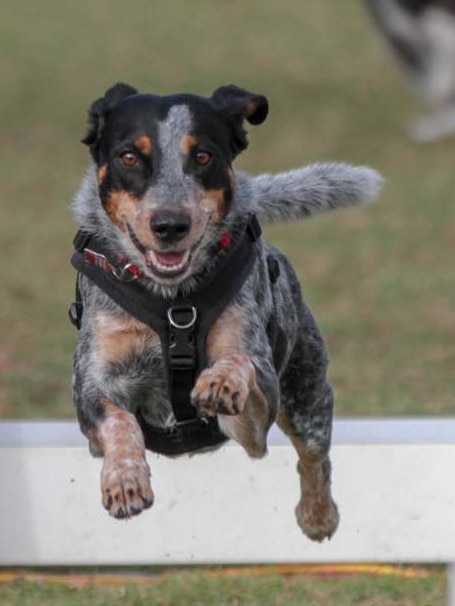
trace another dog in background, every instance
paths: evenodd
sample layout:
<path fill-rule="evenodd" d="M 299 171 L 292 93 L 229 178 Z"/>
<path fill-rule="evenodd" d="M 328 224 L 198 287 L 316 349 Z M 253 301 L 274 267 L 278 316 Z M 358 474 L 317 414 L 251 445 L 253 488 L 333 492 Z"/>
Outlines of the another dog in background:
<path fill-rule="evenodd" d="M 101 484 L 103 505 L 114 518 L 134 516 L 154 503 L 145 448 L 171 456 L 215 447 L 230 438 L 238 442 L 251 457 L 262 457 L 267 451 L 267 432 L 275 420 L 292 441 L 298 453 L 302 495 L 296 511 L 298 523 L 308 537 L 319 541 L 332 536 L 338 526 L 338 511 L 331 495 L 330 450 L 333 396 L 327 377 L 327 356 L 321 333 L 302 298 L 296 276 L 286 257 L 262 239 L 258 221 L 294 220 L 332 209 L 357 205 L 376 197 L 382 178 L 372 169 L 341 164 L 318 164 L 276 175 L 251 176 L 232 170 L 233 159 L 248 146 L 244 122 L 257 125 L 265 120 L 268 110 L 267 98 L 233 86 L 221 87 L 209 98 L 183 94 L 164 96 L 139 93 L 129 85 L 117 84 L 91 106 L 86 142 L 94 159 L 73 205 L 79 226 L 73 265 L 78 269 L 77 298 L 71 309 L 71 318 L 80 330 L 74 361 L 74 398 L 82 431 L 88 438 L 92 454 L 104 457 Z"/>
<path fill-rule="evenodd" d="M 366 4 L 376 24 L 407 74 L 418 99 L 427 106 L 429 113 L 416 120 L 410 129 L 410 137 L 421 142 L 436 140 L 455 133 L 455 0 L 366 0 Z"/>

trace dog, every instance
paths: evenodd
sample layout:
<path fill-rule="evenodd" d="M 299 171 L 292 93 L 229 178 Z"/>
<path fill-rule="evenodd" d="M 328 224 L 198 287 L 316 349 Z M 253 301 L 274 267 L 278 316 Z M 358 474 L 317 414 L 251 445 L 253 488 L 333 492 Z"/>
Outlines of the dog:
<path fill-rule="evenodd" d="M 302 495 L 296 509 L 297 522 L 308 537 L 319 542 L 334 535 L 340 517 L 331 493 L 330 450 L 333 396 L 327 376 L 327 353 L 319 328 L 301 296 L 298 280 L 287 258 L 261 237 L 260 222 L 297 219 L 333 209 L 358 205 L 377 198 L 382 177 L 373 169 L 340 163 L 322 163 L 273 175 L 250 176 L 232 168 L 233 159 L 248 146 L 244 124 L 261 125 L 268 113 L 267 98 L 232 85 L 220 87 L 208 98 L 190 94 L 139 94 L 135 88 L 119 82 L 91 105 L 86 143 L 93 159 L 73 203 L 79 229 L 72 263 L 78 270 L 76 299 L 70 314 L 79 331 L 74 358 L 73 390 L 79 423 L 93 455 L 104 457 L 101 479 L 102 504 L 114 518 L 129 518 L 151 506 L 154 500 L 145 449 L 173 456 L 216 448 L 228 439 L 236 440 L 250 457 L 261 458 L 267 453 L 267 432 L 274 421 L 288 435 L 297 452 Z"/>
<path fill-rule="evenodd" d="M 408 76 L 412 87 L 416 95 L 428 108 L 429 114 L 418 118 L 410 129 L 410 137 L 417 142 L 433 141 L 452 134 L 455 130 L 455 0 L 365 0 L 374 22 Z"/>

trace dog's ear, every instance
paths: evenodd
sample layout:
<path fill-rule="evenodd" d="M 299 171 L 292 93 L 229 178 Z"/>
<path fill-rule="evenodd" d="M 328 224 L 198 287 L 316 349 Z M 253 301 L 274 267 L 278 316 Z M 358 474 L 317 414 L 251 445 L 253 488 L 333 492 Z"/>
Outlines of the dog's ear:
<path fill-rule="evenodd" d="M 266 98 L 262 95 L 252 93 L 233 85 L 219 87 L 213 94 L 211 98 L 212 102 L 222 110 L 228 113 L 228 115 L 237 117 L 241 119 L 246 119 L 250 124 L 258 125 L 264 122 L 268 113 L 268 103 Z"/>
<path fill-rule="evenodd" d="M 88 113 L 88 131 L 82 142 L 90 147 L 93 154 L 95 145 L 103 128 L 105 114 L 119 102 L 128 97 L 137 94 L 137 90 L 129 85 L 121 83 L 118 83 L 107 90 L 104 96 L 96 100 L 91 106 Z"/>
<path fill-rule="evenodd" d="M 234 85 L 229 85 L 218 88 L 212 95 L 211 100 L 214 104 L 227 118 L 233 128 L 233 149 L 235 156 L 248 146 L 247 134 L 243 127 L 243 123 L 245 119 L 251 124 L 258 125 L 264 122 L 268 113 L 268 102 L 265 96 L 249 92 Z"/>

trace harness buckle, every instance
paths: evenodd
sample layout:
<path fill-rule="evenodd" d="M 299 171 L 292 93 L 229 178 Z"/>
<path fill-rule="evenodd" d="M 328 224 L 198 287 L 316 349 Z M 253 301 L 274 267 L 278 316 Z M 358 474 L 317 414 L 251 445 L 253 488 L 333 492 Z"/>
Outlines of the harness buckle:
<path fill-rule="evenodd" d="M 167 316 L 170 327 L 170 342 L 169 349 L 170 367 L 175 370 L 191 370 L 195 368 L 196 362 L 196 349 L 194 335 L 194 328 L 197 318 L 197 312 L 195 307 L 187 305 L 171 306 L 167 311 Z"/>

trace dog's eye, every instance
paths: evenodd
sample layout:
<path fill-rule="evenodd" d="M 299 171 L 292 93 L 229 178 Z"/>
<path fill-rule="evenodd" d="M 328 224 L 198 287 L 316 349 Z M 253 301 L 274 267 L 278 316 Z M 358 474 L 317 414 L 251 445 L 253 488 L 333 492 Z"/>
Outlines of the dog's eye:
<path fill-rule="evenodd" d="M 138 156 L 133 152 L 128 151 L 121 154 L 120 159 L 122 163 L 124 166 L 129 167 L 136 166 L 139 162 Z"/>
<path fill-rule="evenodd" d="M 204 166 L 210 163 L 212 159 L 212 155 L 210 152 L 204 151 L 200 151 L 198 152 L 197 152 L 195 157 L 196 161 L 199 165 Z"/>

